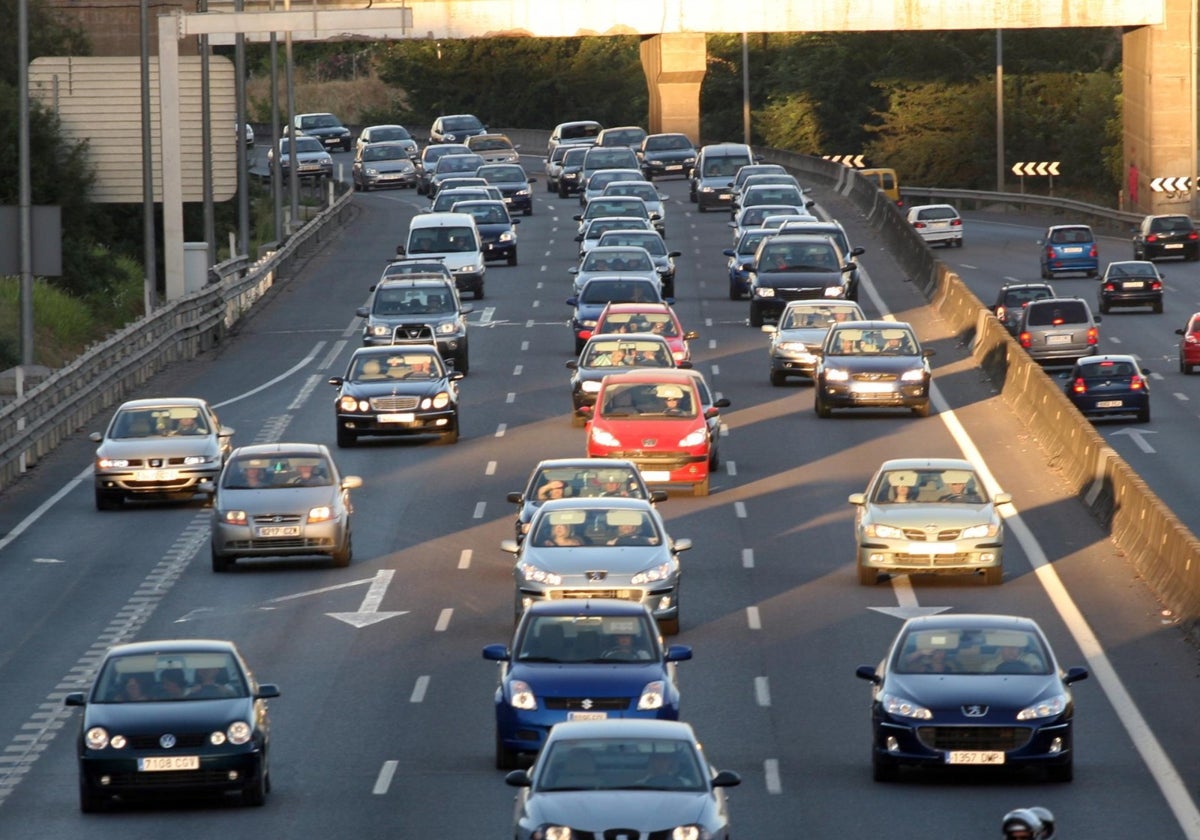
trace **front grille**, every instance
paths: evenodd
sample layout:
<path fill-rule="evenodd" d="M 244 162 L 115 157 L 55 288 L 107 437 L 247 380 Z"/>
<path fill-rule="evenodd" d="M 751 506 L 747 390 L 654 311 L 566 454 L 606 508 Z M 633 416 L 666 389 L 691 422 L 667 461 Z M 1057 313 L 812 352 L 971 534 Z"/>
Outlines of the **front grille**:
<path fill-rule="evenodd" d="M 194 749 L 205 746 L 208 742 L 209 733 L 185 733 L 181 734 L 175 733 L 176 745 L 172 750 L 179 751 Z M 140 751 L 144 750 L 153 751 L 161 749 L 159 741 L 161 734 L 129 736 L 129 749 Z"/>
<path fill-rule="evenodd" d="M 373 410 L 385 412 L 409 411 L 414 410 L 418 407 L 420 400 L 418 396 L 400 395 L 372 397 L 369 402 Z"/>
<path fill-rule="evenodd" d="M 640 832 L 636 829 L 630 828 L 615 828 L 607 829 L 600 833 L 579 830 L 572 828 L 571 833 L 572 840 L 670 840 L 672 833 L 672 829 L 668 829 L 646 832 Z"/>
<path fill-rule="evenodd" d="M 871 372 L 852 373 L 851 380 L 861 382 L 892 382 L 897 381 L 898 377 L 893 373 Z"/>
<path fill-rule="evenodd" d="M 547 709 L 554 710 L 583 711 L 622 711 L 628 709 L 632 698 L 624 697 L 608 698 L 543 698 Z"/>
<path fill-rule="evenodd" d="M 115 792 L 130 789 L 143 789 L 149 787 L 169 788 L 217 787 L 230 784 L 227 770 L 218 769 L 210 770 L 201 770 L 195 771 L 170 771 L 146 773 L 112 773 L 110 783 L 103 789 Z"/>
<path fill-rule="evenodd" d="M 801 300 L 805 300 L 825 297 L 825 286 L 820 287 L 804 288 L 775 288 L 775 299 L 784 301 Z"/>
<path fill-rule="evenodd" d="M 253 516 L 254 525 L 290 525 L 299 524 L 302 520 L 302 516 L 298 514 L 262 514 Z"/>
<path fill-rule="evenodd" d="M 407 325 L 398 325 L 393 329 L 392 344 L 415 343 L 428 344 L 434 342 L 434 333 L 432 325 L 426 324 L 411 324 Z"/>
<path fill-rule="evenodd" d="M 932 533 L 919 529 L 910 529 L 904 529 L 904 538 L 909 541 L 930 541 L 945 542 L 957 540 L 961 533 L 961 529 L 947 529 Z"/>
<path fill-rule="evenodd" d="M 931 568 L 942 566 L 957 566 L 966 564 L 969 559 L 969 555 L 965 553 L 938 555 L 897 553 L 893 556 L 899 564 L 907 566 L 923 566 Z"/>
<path fill-rule="evenodd" d="M 922 745 L 930 749 L 939 751 L 962 750 L 985 751 L 1002 751 L 1006 752 L 1021 749 L 1028 744 L 1032 736 L 1031 729 L 1016 727 L 926 726 L 917 728 L 917 736 Z"/>
<path fill-rule="evenodd" d="M 310 548 L 314 549 L 329 548 L 333 546 L 332 538 L 312 538 L 288 537 L 286 538 L 276 538 L 241 540 L 233 540 L 225 542 L 225 550 L 232 551 L 257 549 L 270 550 Z"/>
<path fill-rule="evenodd" d="M 623 600 L 638 602 L 642 601 L 643 591 L 636 589 L 586 589 L 580 590 L 565 589 L 561 590 L 554 590 L 549 593 L 550 600 L 563 600 L 578 599 L 601 598 Z"/>

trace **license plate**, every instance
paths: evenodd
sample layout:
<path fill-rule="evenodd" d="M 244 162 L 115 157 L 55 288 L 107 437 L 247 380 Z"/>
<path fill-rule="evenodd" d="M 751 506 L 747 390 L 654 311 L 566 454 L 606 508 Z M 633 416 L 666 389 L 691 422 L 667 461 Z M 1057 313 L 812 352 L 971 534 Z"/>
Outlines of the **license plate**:
<path fill-rule="evenodd" d="M 568 712 L 568 721 L 593 721 L 606 720 L 608 715 L 604 712 Z"/>
<path fill-rule="evenodd" d="M 1144 281 L 1126 281 L 1123 285 L 1123 289 L 1142 289 L 1146 286 Z"/>
<path fill-rule="evenodd" d="M 649 470 L 647 471 L 642 471 L 642 477 L 647 482 L 668 482 L 670 479 L 670 471 L 659 471 Z"/>
<path fill-rule="evenodd" d="M 951 751 L 946 754 L 946 764 L 975 765 L 1003 765 L 1005 761 L 1005 753 L 1001 751 Z"/>
<path fill-rule="evenodd" d="M 674 170 L 682 170 L 682 164 L 676 164 L 674 165 L 668 165 L 664 168 L 669 171 Z"/>
<path fill-rule="evenodd" d="M 719 193 L 718 196 L 718 200 L 731 200 L 731 193 Z"/>
<path fill-rule="evenodd" d="M 1180 249 L 1184 248 L 1183 243 L 1169 243 L 1164 245 L 1164 249 Z"/>
<path fill-rule="evenodd" d="M 1123 406 L 1123 400 L 1105 400 L 1096 402 L 1096 408 L 1114 408 Z"/>
<path fill-rule="evenodd" d="M 1083 249 L 1080 247 L 1064 247 L 1061 251 L 1065 254 L 1077 254 L 1082 253 Z"/>
<path fill-rule="evenodd" d="M 1046 336 L 1046 345 L 1061 345 L 1070 343 L 1072 339 L 1071 334 L 1051 334 Z"/>
<path fill-rule="evenodd" d="M 866 382 L 864 383 L 852 383 L 850 390 L 861 393 L 888 393 L 894 390 L 893 386 L 889 383 L 884 383 Z"/>
<path fill-rule="evenodd" d="M 141 482 L 172 481 L 178 478 L 178 470 L 141 470 L 135 472 L 134 480 Z"/>
<path fill-rule="evenodd" d="M 378 422 L 383 423 L 410 423 L 415 421 L 415 414 L 411 413 L 386 413 L 378 415 Z"/>
<path fill-rule="evenodd" d="M 263 538 L 276 537 L 284 537 L 299 536 L 300 532 L 299 526 L 265 526 L 256 528 L 256 535 Z"/>
<path fill-rule="evenodd" d="M 957 553 L 957 545 L 953 542 L 913 542 L 908 544 L 908 553 L 916 555 L 948 555 Z"/>
<path fill-rule="evenodd" d="M 179 771 L 198 770 L 200 766 L 199 756 L 180 755 L 176 756 L 146 757 L 138 759 L 138 769 L 142 772 Z"/>

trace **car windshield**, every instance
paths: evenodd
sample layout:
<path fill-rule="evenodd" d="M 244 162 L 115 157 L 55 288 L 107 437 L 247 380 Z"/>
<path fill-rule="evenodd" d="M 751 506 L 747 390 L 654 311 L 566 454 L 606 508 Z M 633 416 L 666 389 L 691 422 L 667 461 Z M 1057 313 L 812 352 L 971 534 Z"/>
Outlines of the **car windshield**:
<path fill-rule="evenodd" d="M 891 666 L 896 673 L 908 674 L 931 673 L 956 673 L 974 675 L 1009 674 L 1029 674 L 1046 675 L 1051 673 L 1051 658 L 1037 634 L 1020 629 L 970 628 L 953 627 L 942 629 L 924 628 L 908 632 L 896 647 L 896 654 Z"/>
<path fill-rule="evenodd" d="M 588 150 L 585 159 L 585 167 L 589 170 L 596 170 L 614 168 L 623 168 L 627 165 L 636 166 L 637 161 L 631 150 L 627 148 L 595 147 Z"/>
<path fill-rule="evenodd" d="M 482 124 L 475 116 L 465 115 L 464 116 L 448 117 L 443 120 L 443 129 L 451 132 L 468 130 L 473 131 L 482 129 Z"/>
<path fill-rule="evenodd" d="M 589 221 L 584 236 L 585 240 L 597 240 L 605 233 L 609 231 L 629 228 L 633 225 L 645 220 L 637 220 L 630 217 L 602 217 Z"/>
<path fill-rule="evenodd" d="M 485 162 L 479 155 L 446 155 L 437 161 L 436 174 L 469 172 L 473 173 Z"/>
<path fill-rule="evenodd" d="M 841 306 L 813 303 L 811 304 L 790 304 L 780 320 L 779 329 L 826 329 L 838 323 L 849 320 L 855 320 L 863 316 L 857 306 Z"/>
<path fill-rule="evenodd" d="M 644 201 L 652 203 L 660 203 L 661 199 L 655 187 L 648 182 L 635 184 L 618 182 L 614 182 L 605 187 L 605 194 L 636 197 Z"/>
<path fill-rule="evenodd" d="M 296 142 L 297 153 L 301 153 L 324 152 L 324 147 L 319 139 L 311 137 L 297 137 Z M 280 139 L 280 148 L 281 154 L 286 155 L 290 153 L 290 141 L 288 138 Z"/>
<path fill-rule="evenodd" d="M 144 408 L 119 411 L 114 418 L 110 428 L 109 437 L 113 439 L 131 439 L 194 435 L 209 435 L 211 431 L 200 410 L 193 406 L 156 406 L 149 408 Z"/>
<path fill-rule="evenodd" d="M 630 145 L 639 143 L 645 136 L 645 132 L 639 128 L 605 130 L 602 145 L 607 146 Z"/>
<path fill-rule="evenodd" d="M 800 190 L 795 188 L 762 186 L 764 187 L 752 187 L 744 192 L 741 204 L 746 207 L 764 204 L 784 204 L 800 206 L 803 202 L 803 196 Z"/>
<path fill-rule="evenodd" d="M 1081 227 L 1073 228 L 1057 228 L 1051 233 L 1050 241 L 1055 244 L 1072 244 L 1091 243 L 1094 239 L 1091 228 Z M 944 215 L 922 215 L 922 218 L 954 218 L 955 214 L 951 212 Z"/>
<path fill-rule="evenodd" d="M 1043 288 L 1028 288 L 1024 289 L 1007 290 L 1004 297 L 1004 305 L 1007 307 L 1022 307 L 1031 301 L 1044 299 L 1052 297 L 1050 290 Z"/>
<path fill-rule="evenodd" d="M 653 256 L 666 256 L 668 252 L 662 238 L 656 233 L 649 233 L 645 235 L 640 235 L 633 233 L 615 233 L 607 231 L 598 244 L 602 246 L 620 246 L 639 247 L 644 249 Z"/>
<path fill-rule="evenodd" d="M 362 160 L 367 161 L 398 160 L 408 160 L 407 154 L 402 147 L 396 146 L 372 145 L 363 149 Z"/>
<path fill-rule="evenodd" d="M 644 202 L 639 199 L 628 197 L 615 197 L 609 198 L 599 197 L 589 202 L 584 216 L 589 219 L 605 216 L 625 216 L 643 218 L 648 218 L 648 213 Z"/>
<path fill-rule="evenodd" d="M 393 127 L 372 129 L 371 136 L 371 143 L 394 141 L 400 141 L 412 139 L 410 134 L 405 128 L 398 126 Z"/>
<path fill-rule="evenodd" d="M 680 135 L 658 135 L 647 137 L 644 144 L 644 151 L 684 150 L 693 148 L 691 142 L 686 136 Z"/>
<path fill-rule="evenodd" d="M 599 414 L 606 418 L 652 417 L 694 419 L 698 413 L 697 401 L 692 388 L 670 383 L 620 383 L 609 380 L 604 391 Z"/>
<path fill-rule="evenodd" d="M 541 768 L 534 786 L 535 792 L 593 790 L 666 790 L 704 792 L 708 790 L 705 774 L 695 751 L 688 742 L 668 739 L 636 738 L 596 738 L 592 739 L 562 739 L 549 744 L 545 757 L 537 762 Z"/>
<path fill-rule="evenodd" d="M 248 456 L 235 458 L 226 467 L 222 474 L 221 487 L 225 489 L 275 489 L 293 487 L 327 486 L 332 485 L 333 467 L 323 456 L 309 453 L 294 453 L 280 452 L 265 456 Z"/>
<path fill-rule="evenodd" d="M 543 509 L 533 530 L 533 546 L 549 548 L 560 547 L 608 548 L 614 546 L 655 546 L 662 544 L 662 537 L 652 518 L 644 509 L 575 509 L 548 511 Z"/>
<path fill-rule="evenodd" d="M 973 470 L 957 469 L 901 469 L 887 471 L 880 476 L 871 500 L 878 504 L 902 504 L 908 502 L 958 504 L 982 504 L 988 501 L 987 493 Z"/>
<path fill-rule="evenodd" d="M 133 654 L 109 658 L 97 678 L 92 702 L 111 704 L 142 702 L 191 701 L 249 697 L 248 687 L 236 659 L 228 653 L 220 651 Z"/>
<path fill-rule="evenodd" d="M 591 281 L 585 284 L 583 291 L 580 297 L 580 302 L 586 304 L 600 304 L 612 302 L 649 302 L 659 300 L 652 284 L 635 282 L 631 280 L 623 281 Z"/>
<path fill-rule="evenodd" d="M 584 259 L 581 270 L 589 272 L 606 271 L 639 271 L 648 272 L 654 270 L 654 265 L 652 260 L 646 252 L 634 249 L 622 250 L 606 250 L 602 251 L 592 250 Z"/>
<path fill-rule="evenodd" d="M 657 641 L 657 631 L 644 616 L 593 616 L 537 616 L 526 624 L 514 659 L 519 662 L 565 663 L 614 662 L 643 662 L 662 658 Z"/>
<path fill-rule="evenodd" d="M 858 328 L 845 328 L 836 330 L 831 333 L 827 352 L 831 355 L 889 355 L 893 356 L 916 355 L 918 346 L 913 336 L 908 330 L 897 328 L 868 329 Z"/>
<path fill-rule="evenodd" d="M 721 155 L 719 156 L 706 156 L 702 172 L 703 177 L 733 177 L 741 167 L 751 162 L 743 155 Z"/>
<path fill-rule="evenodd" d="M 324 128 L 337 127 L 341 125 L 338 119 L 331 115 L 318 115 L 311 117 L 307 117 L 302 120 L 301 125 L 302 129 L 317 128 Z"/>
<path fill-rule="evenodd" d="M 512 144 L 501 138 L 484 138 L 470 142 L 470 146 L 473 150 L 480 151 L 512 150 Z"/>
<path fill-rule="evenodd" d="M 795 245 L 776 240 L 772 240 L 763 245 L 758 258 L 758 271 L 765 273 L 808 271 L 821 271 L 836 272 L 840 270 L 837 255 L 832 247 L 817 245 Z"/>
<path fill-rule="evenodd" d="M 592 467 L 556 467 L 541 469 L 532 477 L 526 497 L 530 501 L 543 501 L 549 498 L 576 497 L 621 497 L 646 498 L 635 470 L 625 467 L 616 466 L 599 469 Z"/>
<path fill-rule="evenodd" d="M 471 228 L 456 227 L 423 228 L 413 232 L 408 250 L 409 254 L 468 252 L 478 250 L 473 223 Z"/>
<path fill-rule="evenodd" d="M 661 343 L 650 341 L 611 340 L 590 342 L 585 353 L 584 367 L 608 367 L 629 366 L 652 367 L 673 367 L 673 358 L 668 348 Z"/>
<path fill-rule="evenodd" d="M 560 130 L 560 138 L 564 140 L 573 139 L 578 139 L 593 138 L 597 137 L 602 129 L 600 125 L 595 123 L 581 123 L 579 124 L 571 124 L 562 126 Z"/>
<path fill-rule="evenodd" d="M 453 313 L 455 309 L 454 301 L 448 290 L 439 286 L 427 288 L 382 288 L 377 291 L 372 309 L 373 314 L 385 316 L 394 315 L 417 315 L 436 314 L 441 315 Z"/>
<path fill-rule="evenodd" d="M 442 378 L 443 374 L 440 358 L 434 354 L 422 351 L 398 351 L 385 354 L 365 354 L 352 360 L 351 369 L 347 378 L 356 382 L 388 382 L 400 380 L 429 380 Z"/>
<path fill-rule="evenodd" d="M 602 334 L 611 333 L 635 333 L 642 332 L 651 333 L 665 337 L 677 337 L 679 333 L 674 320 L 668 313 L 622 313 L 618 312 L 607 315 L 597 327 L 597 332 Z"/>

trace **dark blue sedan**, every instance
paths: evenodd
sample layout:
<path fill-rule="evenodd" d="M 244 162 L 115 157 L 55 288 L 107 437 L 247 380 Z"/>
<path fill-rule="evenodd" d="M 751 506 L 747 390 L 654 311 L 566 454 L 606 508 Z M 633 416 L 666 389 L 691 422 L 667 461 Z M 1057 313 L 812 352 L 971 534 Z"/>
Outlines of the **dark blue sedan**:
<path fill-rule="evenodd" d="M 942 767 L 960 774 L 990 769 L 1037 768 L 1051 781 L 1071 781 L 1073 774 L 1073 700 L 1069 685 L 1088 677 L 1088 670 L 1078 666 L 1062 672 L 1042 631 L 1032 619 L 1008 615 L 942 614 L 907 620 L 880 666 L 859 665 L 856 676 L 872 683 L 872 762 L 875 781 L 894 781 L 901 766 Z"/>
<path fill-rule="evenodd" d="M 655 620 L 646 607 L 637 602 L 597 598 L 578 600 L 550 600 L 533 602 L 522 616 L 510 647 L 498 643 L 483 648 L 483 658 L 504 663 L 495 697 L 496 720 L 495 761 L 498 769 L 513 769 L 520 754 L 540 751 L 552 726 L 560 722 L 634 718 L 679 720 L 679 693 L 674 680 L 674 663 L 692 658 L 692 648 L 682 645 L 663 646 Z"/>
<path fill-rule="evenodd" d="M 1076 363 L 1067 380 L 1066 395 L 1082 413 L 1088 416 L 1111 416 L 1134 415 L 1139 422 L 1148 422 L 1150 418 L 1150 402 L 1149 371 L 1140 367 L 1133 356 L 1109 354 L 1081 358 Z"/>

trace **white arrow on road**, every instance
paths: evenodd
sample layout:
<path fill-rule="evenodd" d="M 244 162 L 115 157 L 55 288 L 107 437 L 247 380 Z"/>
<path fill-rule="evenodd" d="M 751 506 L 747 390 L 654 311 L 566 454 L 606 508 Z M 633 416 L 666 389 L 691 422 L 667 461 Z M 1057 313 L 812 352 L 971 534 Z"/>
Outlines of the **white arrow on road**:
<path fill-rule="evenodd" d="M 1115 435 L 1128 435 L 1138 447 L 1146 454 L 1155 454 L 1156 451 L 1143 437 L 1148 434 L 1157 434 L 1153 431 L 1127 428 L 1112 433 Z"/>
<path fill-rule="evenodd" d="M 379 570 L 371 583 L 358 611 L 351 613 L 325 613 L 358 629 L 386 620 L 392 617 L 407 614 L 407 611 L 395 612 L 379 612 L 378 608 L 394 575 L 395 570 Z"/>

